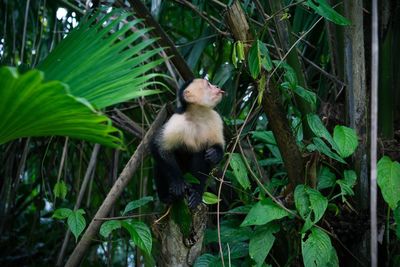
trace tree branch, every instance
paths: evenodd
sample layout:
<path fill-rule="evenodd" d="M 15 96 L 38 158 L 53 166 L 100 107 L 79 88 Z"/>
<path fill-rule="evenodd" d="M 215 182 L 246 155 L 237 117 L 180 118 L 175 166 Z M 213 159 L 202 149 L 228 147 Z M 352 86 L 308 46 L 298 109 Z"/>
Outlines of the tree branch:
<path fill-rule="evenodd" d="M 102 221 L 97 220 L 97 218 L 104 218 L 109 214 L 113 206 L 131 179 L 143 160 L 149 153 L 148 147 L 149 143 L 155 132 L 163 123 L 167 116 L 165 105 L 159 113 L 134 153 L 126 165 L 97 212 L 77 245 L 66 263 L 65 267 L 79 266 L 80 263 L 90 245 L 91 241 L 99 231 Z"/>

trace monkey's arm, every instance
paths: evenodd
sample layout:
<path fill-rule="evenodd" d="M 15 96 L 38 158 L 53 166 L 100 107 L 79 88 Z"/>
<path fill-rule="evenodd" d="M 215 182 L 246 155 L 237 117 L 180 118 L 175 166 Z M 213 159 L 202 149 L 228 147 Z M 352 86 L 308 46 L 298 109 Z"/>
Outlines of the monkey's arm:
<path fill-rule="evenodd" d="M 206 160 L 214 165 L 218 164 L 222 159 L 224 154 L 223 146 L 220 144 L 215 144 L 206 150 L 205 157 Z"/>
<path fill-rule="evenodd" d="M 163 174 L 163 176 L 167 178 L 169 187 L 168 189 L 172 196 L 176 198 L 183 196 L 185 189 L 186 184 L 185 184 L 181 170 L 177 162 L 173 151 L 168 151 L 163 149 L 157 142 L 153 140 L 150 145 L 151 151 L 155 160 L 156 160 Z M 158 179 L 160 177 L 155 177 Z"/>

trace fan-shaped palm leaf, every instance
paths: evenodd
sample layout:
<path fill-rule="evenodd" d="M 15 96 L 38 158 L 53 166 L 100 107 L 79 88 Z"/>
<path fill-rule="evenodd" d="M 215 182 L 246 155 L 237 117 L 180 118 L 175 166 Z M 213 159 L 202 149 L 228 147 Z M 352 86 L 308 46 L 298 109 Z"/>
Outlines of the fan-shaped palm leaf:
<path fill-rule="evenodd" d="M 98 143 L 113 147 L 120 147 L 122 142 L 120 137 L 121 133 L 115 128 L 111 126 L 111 122 L 106 116 L 98 114 L 84 99 L 77 98 L 67 93 L 66 85 L 58 81 L 43 82 L 43 73 L 37 70 L 32 70 L 22 75 L 18 74 L 15 68 L 3 67 L 0 70 L 0 144 L 20 137 L 37 136 L 49 136 L 56 135 L 73 137 Z"/>
<path fill-rule="evenodd" d="M 135 19 L 127 23 L 127 19 L 131 14 L 117 9 L 105 15 L 100 12 L 90 16 L 86 16 L 80 23 L 49 55 L 38 67 L 45 72 L 46 80 L 61 80 L 69 85 L 71 94 L 87 99 L 90 103 L 97 107 L 102 108 L 137 97 L 158 93 L 158 90 L 142 90 L 147 86 L 158 83 L 154 79 L 165 75 L 147 72 L 162 63 L 163 59 L 153 59 L 162 49 L 149 49 L 150 45 L 154 43 L 155 39 L 142 38 L 150 29 L 140 28 L 140 20 Z"/>

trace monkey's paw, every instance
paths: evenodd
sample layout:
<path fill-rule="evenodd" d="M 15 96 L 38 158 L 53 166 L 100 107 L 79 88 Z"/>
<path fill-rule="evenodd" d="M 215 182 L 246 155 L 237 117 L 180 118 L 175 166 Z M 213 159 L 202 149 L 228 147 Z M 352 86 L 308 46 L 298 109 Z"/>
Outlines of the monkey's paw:
<path fill-rule="evenodd" d="M 184 195 L 186 186 L 186 183 L 182 180 L 176 180 L 171 183 L 169 187 L 169 191 L 170 193 L 175 199 L 180 198 Z"/>
<path fill-rule="evenodd" d="M 195 208 L 200 204 L 202 203 L 202 197 L 199 192 L 196 192 L 198 191 L 191 189 L 188 196 L 188 205 L 190 209 L 194 209 Z"/>
<path fill-rule="evenodd" d="M 205 153 L 205 159 L 215 165 L 216 164 L 220 162 L 222 158 L 220 154 L 221 153 L 218 153 L 217 149 L 213 147 L 212 147 L 208 149 L 207 149 Z"/>

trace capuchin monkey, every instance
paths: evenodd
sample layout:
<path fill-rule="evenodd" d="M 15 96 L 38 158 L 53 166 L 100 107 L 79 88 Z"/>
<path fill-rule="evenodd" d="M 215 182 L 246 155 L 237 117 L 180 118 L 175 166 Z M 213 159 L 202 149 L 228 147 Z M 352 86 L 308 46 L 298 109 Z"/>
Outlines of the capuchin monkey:
<path fill-rule="evenodd" d="M 207 178 L 214 166 L 223 159 L 225 142 L 223 135 L 223 123 L 221 118 L 217 112 L 213 109 L 221 100 L 224 93 L 220 88 L 211 84 L 206 79 L 195 79 L 187 82 L 181 87 L 178 93 L 178 107 L 176 112 L 166 123 L 158 134 L 154 138 L 151 143 L 151 151 L 155 160 L 155 165 L 154 169 L 156 186 L 160 200 L 166 204 L 170 204 L 175 201 L 187 197 L 189 207 L 193 209 L 199 205 L 202 201 L 202 196 L 204 191 Z M 199 180 L 199 184 L 190 184 L 185 182 L 183 177 L 187 172 Z"/>

